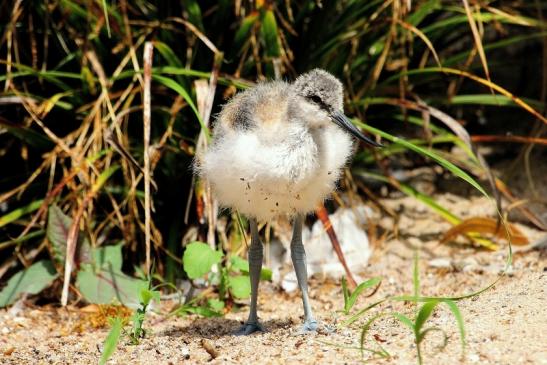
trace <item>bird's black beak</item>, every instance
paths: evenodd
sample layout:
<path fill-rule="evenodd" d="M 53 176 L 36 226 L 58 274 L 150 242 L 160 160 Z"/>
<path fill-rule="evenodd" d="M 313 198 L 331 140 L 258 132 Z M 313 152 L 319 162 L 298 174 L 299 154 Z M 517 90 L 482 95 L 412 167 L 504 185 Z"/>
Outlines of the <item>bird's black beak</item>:
<path fill-rule="evenodd" d="M 330 115 L 333 121 L 339 126 L 351 134 L 355 137 L 373 146 L 378 147 L 383 147 L 383 145 L 378 143 L 366 136 L 356 127 L 352 123 L 343 113 L 338 111 L 333 111 Z"/>

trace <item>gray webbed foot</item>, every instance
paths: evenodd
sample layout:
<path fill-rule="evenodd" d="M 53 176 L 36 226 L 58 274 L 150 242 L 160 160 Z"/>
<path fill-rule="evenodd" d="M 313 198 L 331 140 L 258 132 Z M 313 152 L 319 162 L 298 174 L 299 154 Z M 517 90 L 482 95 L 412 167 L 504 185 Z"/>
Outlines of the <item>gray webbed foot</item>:
<path fill-rule="evenodd" d="M 247 322 L 238 329 L 234 334 L 234 335 L 239 336 L 244 336 L 249 335 L 255 332 L 266 332 L 266 329 L 259 323 L 258 322 L 250 323 Z"/>

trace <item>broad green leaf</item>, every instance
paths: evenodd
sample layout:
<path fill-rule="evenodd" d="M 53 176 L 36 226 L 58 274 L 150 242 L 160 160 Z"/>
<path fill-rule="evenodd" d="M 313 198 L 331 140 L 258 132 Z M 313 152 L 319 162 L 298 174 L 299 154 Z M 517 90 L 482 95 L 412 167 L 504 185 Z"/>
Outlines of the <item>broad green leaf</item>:
<path fill-rule="evenodd" d="M 69 216 L 65 215 L 59 207 L 54 204 L 50 206 L 48 212 L 47 237 L 50 243 L 55 262 L 59 265 L 64 264 L 66 252 L 66 246 L 70 227 L 72 223 L 72 220 Z M 91 255 L 92 250 L 87 235 L 80 230 L 78 240 L 78 245 L 75 259 L 77 263 L 91 263 L 92 260 Z"/>
<path fill-rule="evenodd" d="M 180 308 L 175 312 L 177 315 L 181 315 L 189 313 L 194 314 L 200 315 L 207 318 L 214 317 L 218 317 L 222 316 L 222 314 L 216 311 L 211 309 L 204 306 L 184 306 Z"/>
<path fill-rule="evenodd" d="M 221 251 L 215 251 L 205 243 L 194 241 L 187 246 L 183 256 L 183 266 L 189 278 L 194 279 L 200 278 L 211 271 L 211 267 L 221 261 L 223 254 Z"/>
<path fill-rule="evenodd" d="M 30 294 L 37 294 L 47 287 L 56 279 L 58 275 L 54 267 L 50 261 L 46 260 L 42 260 L 35 263 L 28 268 L 18 272 L 10 278 L 7 284 L 0 292 L 0 308 L 4 307 L 11 304 L 17 300 L 21 294 L 25 293 Z"/>
<path fill-rule="evenodd" d="M 249 272 L 249 265 L 248 261 L 238 256 L 231 255 L 230 260 L 233 269 L 236 269 L 242 272 L 247 273 Z"/>
<path fill-rule="evenodd" d="M 224 310 L 225 305 L 224 301 L 217 299 L 213 298 L 208 300 L 207 303 L 209 307 L 210 308 L 215 311 L 219 313 L 222 313 L 223 308 Z"/>
<path fill-rule="evenodd" d="M 114 302 L 118 302 L 128 307 L 137 309 L 140 305 L 140 294 L 142 290 L 148 288 L 148 281 L 137 279 L 128 276 L 121 272 L 108 268 L 103 268 L 97 271 L 89 264 L 83 264 L 77 275 L 76 286 L 86 300 L 91 303 L 102 304 L 110 304 Z"/>
<path fill-rule="evenodd" d="M 56 205 L 54 204 L 49 207 L 48 214 L 47 233 L 47 237 L 51 245 L 55 261 L 60 264 L 64 263 L 69 230 L 73 220 L 68 216 L 64 214 L 62 210 Z"/>
<path fill-rule="evenodd" d="M 249 265 L 248 261 L 238 256 L 231 256 L 230 261 L 231 261 L 232 269 L 236 269 L 243 273 L 248 274 L 249 272 Z M 271 280 L 272 276 L 272 272 L 270 269 L 266 268 L 262 268 L 261 271 L 260 279 L 263 280 Z"/>
<path fill-rule="evenodd" d="M 146 289 L 142 289 L 140 293 L 140 300 L 143 306 L 148 306 L 151 301 L 153 300 L 157 303 L 161 302 L 160 301 L 160 292 L 155 290 Z"/>
<path fill-rule="evenodd" d="M 98 269 L 112 270 L 117 272 L 121 271 L 122 266 L 123 262 L 122 251 L 122 243 L 117 245 L 111 245 L 98 248 L 93 250 L 92 254 L 94 266 Z"/>
<path fill-rule="evenodd" d="M 108 334 L 103 346 L 103 350 L 99 361 L 99 365 L 104 365 L 110 357 L 114 352 L 117 346 L 120 336 L 123 325 L 123 321 L 121 317 L 116 317 L 110 320 L 111 328 Z"/>
<path fill-rule="evenodd" d="M 228 276 L 228 285 L 230 292 L 234 297 L 239 299 L 248 298 L 251 293 L 251 289 L 250 278 L 247 276 L 241 275 L 243 276 Z"/>

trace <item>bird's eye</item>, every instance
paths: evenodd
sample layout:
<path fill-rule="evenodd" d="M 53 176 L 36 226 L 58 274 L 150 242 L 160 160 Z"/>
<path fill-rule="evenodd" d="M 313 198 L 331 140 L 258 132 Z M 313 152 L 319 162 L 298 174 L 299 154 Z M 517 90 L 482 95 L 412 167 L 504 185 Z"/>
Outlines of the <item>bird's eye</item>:
<path fill-rule="evenodd" d="M 310 98 L 309 99 L 315 103 L 318 104 L 322 104 L 322 101 L 320 97 L 316 95 L 312 95 L 308 97 Z"/>

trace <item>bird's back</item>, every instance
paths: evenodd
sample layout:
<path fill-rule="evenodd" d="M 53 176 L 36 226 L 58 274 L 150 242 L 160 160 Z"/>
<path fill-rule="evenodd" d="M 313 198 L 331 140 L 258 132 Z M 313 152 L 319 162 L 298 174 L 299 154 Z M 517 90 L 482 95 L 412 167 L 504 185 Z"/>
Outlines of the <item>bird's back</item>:
<path fill-rule="evenodd" d="M 223 108 L 218 118 L 216 128 L 227 130 L 250 130 L 258 128 L 273 128 L 280 127 L 288 122 L 288 112 L 290 97 L 290 84 L 282 81 L 273 81 L 275 82 L 260 83 L 251 89 L 242 92 L 233 97 Z M 215 130 L 215 136 L 220 136 Z"/>

